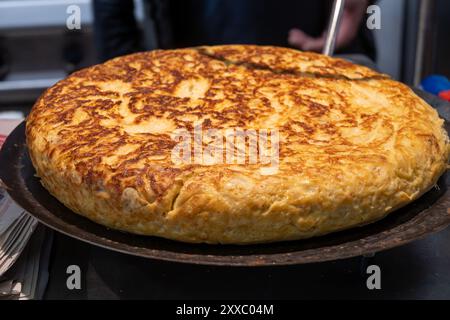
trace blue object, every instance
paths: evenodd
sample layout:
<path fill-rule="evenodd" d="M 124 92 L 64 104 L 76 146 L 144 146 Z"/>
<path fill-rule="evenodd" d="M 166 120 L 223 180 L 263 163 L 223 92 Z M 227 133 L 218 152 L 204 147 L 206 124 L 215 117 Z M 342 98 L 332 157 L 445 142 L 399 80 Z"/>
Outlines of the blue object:
<path fill-rule="evenodd" d="M 421 82 L 421 86 L 422 86 L 424 90 L 435 95 L 439 95 L 440 92 L 450 90 L 450 82 L 446 77 L 438 75 L 432 75 L 427 77 Z"/>

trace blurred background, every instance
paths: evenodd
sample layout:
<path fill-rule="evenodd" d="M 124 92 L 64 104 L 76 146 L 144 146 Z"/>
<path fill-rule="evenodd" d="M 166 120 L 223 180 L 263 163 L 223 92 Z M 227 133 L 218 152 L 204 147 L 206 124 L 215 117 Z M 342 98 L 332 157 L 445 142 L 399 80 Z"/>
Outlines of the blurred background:
<path fill-rule="evenodd" d="M 139 50 L 148 50 L 165 46 L 159 36 L 162 27 L 158 23 L 161 11 L 165 10 L 164 6 L 154 5 L 154 1 L 137 0 L 133 1 L 122 0 L 122 3 L 132 2 L 133 17 L 128 16 L 122 7 L 123 18 L 113 21 L 115 29 L 111 29 L 99 19 L 117 19 L 114 15 L 107 15 L 110 6 L 116 6 L 115 1 L 77 0 L 0 0 L 0 117 L 16 117 L 18 112 L 25 113 L 43 90 L 77 69 L 98 63 L 105 59 L 105 37 L 121 34 L 122 38 L 132 41 L 129 28 L 136 28 L 135 34 L 139 36 Z M 450 0 L 380 0 L 365 2 L 378 5 L 381 10 L 381 28 L 370 31 L 375 49 L 367 55 L 374 59 L 379 70 L 412 86 L 428 75 L 436 73 L 450 77 L 450 44 L 447 33 L 450 29 Z M 217 21 L 215 12 L 211 5 L 219 1 L 211 0 L 202 9 L 195 8 L 196 22 L 201 18 Z M 67 20 L 71 13 L 68 9 L 72 4 L 80 8 L 81 28 L 68 29 Z M 260 32 L 269 32 L 278 26 L 282 27 L 297 12 L 287 9 L 291 12 L 288 18 L 282 19 L 278 16 L 264 22 L 267 27 Z M 192 12 L 185 8 L 177 8 L 177 21 Z M 286 46 L 296 47 L 290 37 L 294 37 L 287 28 L 286 33 Z M 258 1 L 261 12 L 273 10 L 265 7 L 266 1 Z M 291 1 L 278 0 L 278 5 L 288 7 Z M 236 13 L 242 14 L 247 8 L 235 8 Z M 364 12 L 361 24 L 365 25 L 368 14 Z M 211 26 L 211 32 L 216 32 L 213 28 L 224 28 L 220 25 Z M 304 19 L 306 12 L 299 12 L 299 19 Z M 234 37 L 227 37 L 223 42 L 232 41 Z M 244 16 L 243 21 L 256 24 Z M 317 16 L 317 20 L 324 20 L 325 15 Z M 261 38 L 260 44 L 271 43 Z M 112 49 L 108 58 L 117 54 Z M 244 29 L 248 26 L 237 25 L 236 28 Z M 109 44 L 114 50 L 115 46 L 114 41 Z M 122 53 L 127 53 L 131 49 L 125 48 Z M 182 35 L 181 39 L 188 39 L 188 35 Z M 221 42 L 215 39 L 207 42 Z M 242 20 L 232 20 L 233 24 Z M 123 32 L 128 28 L 128 34 Z"/>

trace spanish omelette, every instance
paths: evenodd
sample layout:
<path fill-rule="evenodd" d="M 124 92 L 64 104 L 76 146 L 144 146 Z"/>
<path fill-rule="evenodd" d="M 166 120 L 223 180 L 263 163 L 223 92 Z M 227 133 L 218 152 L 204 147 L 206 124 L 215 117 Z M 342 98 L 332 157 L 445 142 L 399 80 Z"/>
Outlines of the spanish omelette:
<path fill-rule="evenodd" d="M 373 222 L 419 197 L 433 186 L 446 169 L 449 151 L 448 136 L 437 113 L 406 86 L 372 70 L 343 60 L 285 48 L 243 45 L 228 45 L 145 52 L 121 57 L 76 72 L 47 90 L 36 102 L 27 120 L 26 131 L 30 157 L 44 187 L 61 202 L 75 212 L 108 227 L 142 235 L 150 235 L 188 242 L 239 244 L 292 240 L 317 236 Z M 221 129 L 237 128 L 279 131 L 277 170 L 271 174 L 262 173 L 263 162 L 223 163 L 173 162 L 172 152 L 177 145 L 172 133 L 181 128 L 193 133 L 193 123 L 200 123 L 204 129 Z"/>

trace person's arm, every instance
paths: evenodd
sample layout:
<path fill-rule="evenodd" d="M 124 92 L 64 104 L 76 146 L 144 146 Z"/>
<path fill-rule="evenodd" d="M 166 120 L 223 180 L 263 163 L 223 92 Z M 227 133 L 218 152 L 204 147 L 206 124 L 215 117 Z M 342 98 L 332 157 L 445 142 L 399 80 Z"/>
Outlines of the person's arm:
<path fill-rule="evenodd" d="M 135 52 L 141 50 L 140 39 L 140 34 L 134 14 L 134 0 L 94 0 L 93 4 L 94 18 L 94 29 L 98 52 L 102 61 L 115 57 Z"/>
<path fill-rule="evenodd" d="M 336 50 L 345 47 L 351 43 L 355 38 L 357 36 L 360 25 L 370 1 L 367 0 L 346 0 L 341 24 L 336 41 Z M 326 39 L 326 29 L 320 37 L 315 38 L 310 36 L 301 30 L 297 29 L 291 29 L 288 36 L 288 41 L 290 45 L 305 51 L 312 51 L 321 52 L 324 46 Z"/>

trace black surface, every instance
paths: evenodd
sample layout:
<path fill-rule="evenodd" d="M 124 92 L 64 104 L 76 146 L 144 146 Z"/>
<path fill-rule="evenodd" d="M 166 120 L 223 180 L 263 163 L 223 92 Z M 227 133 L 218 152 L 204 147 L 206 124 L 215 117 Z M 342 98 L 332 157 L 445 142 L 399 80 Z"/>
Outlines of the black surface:
<path fill-rule="evenodd" d="M 450 228 L 425 239 L 397 248 L 377 253 L 373 259 L 352 258 L 338 261 L 292 266 L 252 268 L 199 266 L 151 260 L 118 253 L 86 244 L 60 234 L 56 237 L 50 280 L 45 299 L 351 299 L 450 299 Z M 78 264 L 82 271 L 82 289 L 70 291 L 66 287 L 66 267 L 71 264 Z M 366 286 L 367 275 L 361 267 L 368 264 L 377 264 L 381 270 L 381 290 L 368 290 Z"/>

